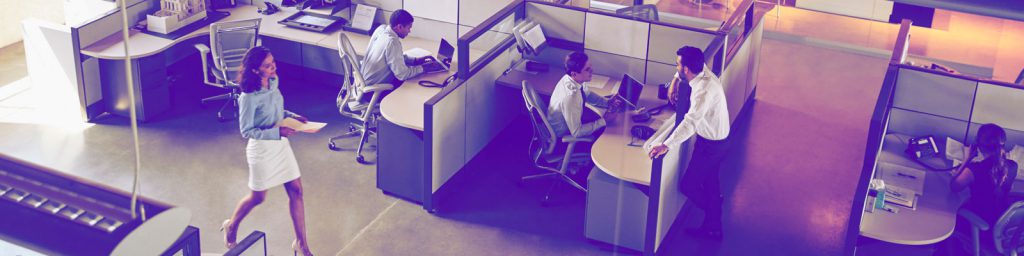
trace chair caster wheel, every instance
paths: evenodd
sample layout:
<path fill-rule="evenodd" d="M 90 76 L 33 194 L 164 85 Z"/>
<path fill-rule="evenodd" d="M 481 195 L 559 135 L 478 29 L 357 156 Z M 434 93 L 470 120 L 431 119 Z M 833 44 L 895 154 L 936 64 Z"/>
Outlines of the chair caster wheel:
<path fill-rule="evenodd" d="M 333 141 L 331 142 L 329 142 L 328 147 L 330 150 L 335 151 L 340 151 L 340 148 L 337 147 Z"/>
<path fill-rule="evenodd" d="M 367 164 L 367 163 L 364 158 L 363 156 L 359 155 L 356 158 L 357 162 L 361 164 Z"/>

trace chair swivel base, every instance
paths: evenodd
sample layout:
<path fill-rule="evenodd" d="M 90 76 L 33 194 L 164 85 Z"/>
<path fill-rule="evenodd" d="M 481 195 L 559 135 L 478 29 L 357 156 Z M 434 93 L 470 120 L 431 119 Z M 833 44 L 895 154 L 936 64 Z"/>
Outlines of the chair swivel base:
<path fill-rule="evenodd" d="M 376 131 L 373 129 L 366 129 L 361 125 L 356 125 L 354 124 L 349 126 L 349 130 L 347 133 L 334 137 L 330 138 L 328 142 L 328 148 L 333 151 L 341 151 L 342 149 L 336 145 L 335 140 L 350 137 L 359 136 L 360 138 L 359 144 L 356 151 L 356 161 L 361 164 L 369 164 L 361 154 L 362 150 L 370 135 L 376 135 Z"/>
<path fill-rule="evenodd" d="M 217 113 L 217 117 L 219 122 L 223 122 L 235 119 L 237 119 L 237 105 L 236 94 L 231 93 L 224 94 L 215 96 L 202 99 L 201 103 L 204 106 L 212 101 L 226 100 L 225 101 L 220 108 Z M 225 110 L 229 110 L 228 106 L 232 106 L 236 110 L 225 113 Z"/>
<path fill-rule="evenodd" d="M 527 180 L 544 178 L 555 177 L 551 184 L 548 188 L 541 203 L 541 206 L 548 206 L 551 197 L 551 193 L 558 184 L 563 183 L 559 181 L 567 183 L 576 189 L 586 193 L 587 189 L 582 186 L 567 175 L 563 173 L 554 171 L 548 170 L 549 172 L 545 173 L 527 176 L 521 178 L 517 184 L 518 186 L 522 187 Z M 543 169 L 547 170 L 546 168 Z"/>

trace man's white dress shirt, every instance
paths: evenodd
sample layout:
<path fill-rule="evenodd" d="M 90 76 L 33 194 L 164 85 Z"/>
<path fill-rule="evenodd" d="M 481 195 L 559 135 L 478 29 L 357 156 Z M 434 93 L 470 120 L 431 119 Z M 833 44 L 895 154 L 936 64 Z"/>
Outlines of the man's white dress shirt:
<path fill-rule="evenodd" d="M 603 118 L 587 123 L 582 123 L 582 112 L 584 108 L 584 103 L 590 104 L 599 107 L 603 107 L 607 106 L 607 100 L 599 95 L 589 91 L 585 85 L 578 83 L 568 75 L 564 75 L 555 87 L 552 93 L 548 107 L 548 119 L 552 126 L 556 136 L 572 135 L 574 137 L 584 137 L 590 135 L 599 129 L 605 126 L 605 122 Z"/>
<path fill-rule="evenodd" d="M 720 80 L 705 66 L 704 70 L 687 84 L 691 87 L 690 108 L 679 125 L 675 126 L 675 115 L 666 120 L 655 135 L 645 143 L 644 148 L 648 153 L 653 147 L 664 144 L 669 147 L 670 151 L 678 149 L 682 143 L 695 134 L 712 141 L 724 140 L 730 133 L 730 118 L 723 87 Z"/>
<path fill-rule="evenodd" d="M 392 75 L 399 80 L 404 81 L 423 73 L 423 68 L 419 66 L 411 66 L 406 63 L 413 63 L 413 58 L 406 57 L 403 53 L 403 48 L 399 37 L 389 25 L 382 25 L 376 29 L 370 39 L 365 57 L 362 61 L 360 71 L 364 78 L 367 85 L 371 85 L 385 83 L 392 83 L 391 79 Z"/>

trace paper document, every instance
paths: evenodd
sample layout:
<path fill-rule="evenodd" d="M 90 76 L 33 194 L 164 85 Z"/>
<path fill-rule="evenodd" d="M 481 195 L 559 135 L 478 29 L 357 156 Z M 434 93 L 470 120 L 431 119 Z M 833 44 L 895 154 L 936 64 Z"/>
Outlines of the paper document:
<path fill-rule="evenodd" d="M 368 31 L 371 29 L 372 25 L 377 9 L 376 7 L 361 4 L 357 4 L 355 11 L 352 17 L 351 26 L 357 29 Z"/>
<path fill-rule="evenodd" d="M 431 56 L 433 55 L 431 52 L 421 48 L 414 48 L 412 49 L 406 50 L 403 54 L 408 57 L 413 58 L 419 58 L 427 56 Z"/>
<path fill-rule="evenodd" d="M 297 131 L 309 133 L 316 133 L 321 129 L 326 126 L 326 123 L 316 122 L 311 121 L 304 123 L 296 119 L 288 117 L 278 123 L 279 126 L 286 127 L 290 128 Z"/>
<path fill-rule="evenodd" d="M 608 84 L 609 78 L 605 76 L 597 75 L 593 75 L 591 81 L 586 83 L 587 88 L 601 89 L 605 87 Z"/>
<path fill-rule="evenodd" d="M 925 179 L 927 175 L 925 171 L 892 164 L 887 164 L 879 168 L 882 172 L 881 180 L 885 180 L 886 185 L 890 185 L 910 190 L 919 195 L 923 193 Z"/>
<path fill-rule="evenodd" d="M 917 196 L 915 192 L 909 189 L 904 188 L 887 184 L 886 183 L 885 202 L 891 203 L 910 208 L 915 208 L 916 206 Z"/>
<path fill-rule="evenodd" d="M 538 24 L 531 29 L 527 31 L 522 35 L 527 44 L 535 51 L 546 41 L 543 31 L 540 25 Z"/>

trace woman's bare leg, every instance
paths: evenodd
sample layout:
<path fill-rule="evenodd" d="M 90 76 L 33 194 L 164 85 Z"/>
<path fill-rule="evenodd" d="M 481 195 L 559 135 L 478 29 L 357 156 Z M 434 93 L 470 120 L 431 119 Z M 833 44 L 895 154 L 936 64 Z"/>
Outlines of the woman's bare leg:
<path fill-rule="evenodd" d="M 290 211 L 297 239 L 304 255 L 312 255 L 309 249 L 306 234 L 304 210 L 303 191 L 300 178 L 285 183 L 285 188 L 289 198 Z"/>
<path fill-rule="evenodd" d="M 237 230 L 239 225 L 242 221 L 254 207 L 262 203 L 265 199 L 266 191 L 251 191 L 251 193 L 239 201 L 237 206 L 229 223 L 226 231 L 227 241 L 228 244 L 234 244 L 236 240 Z"/>

